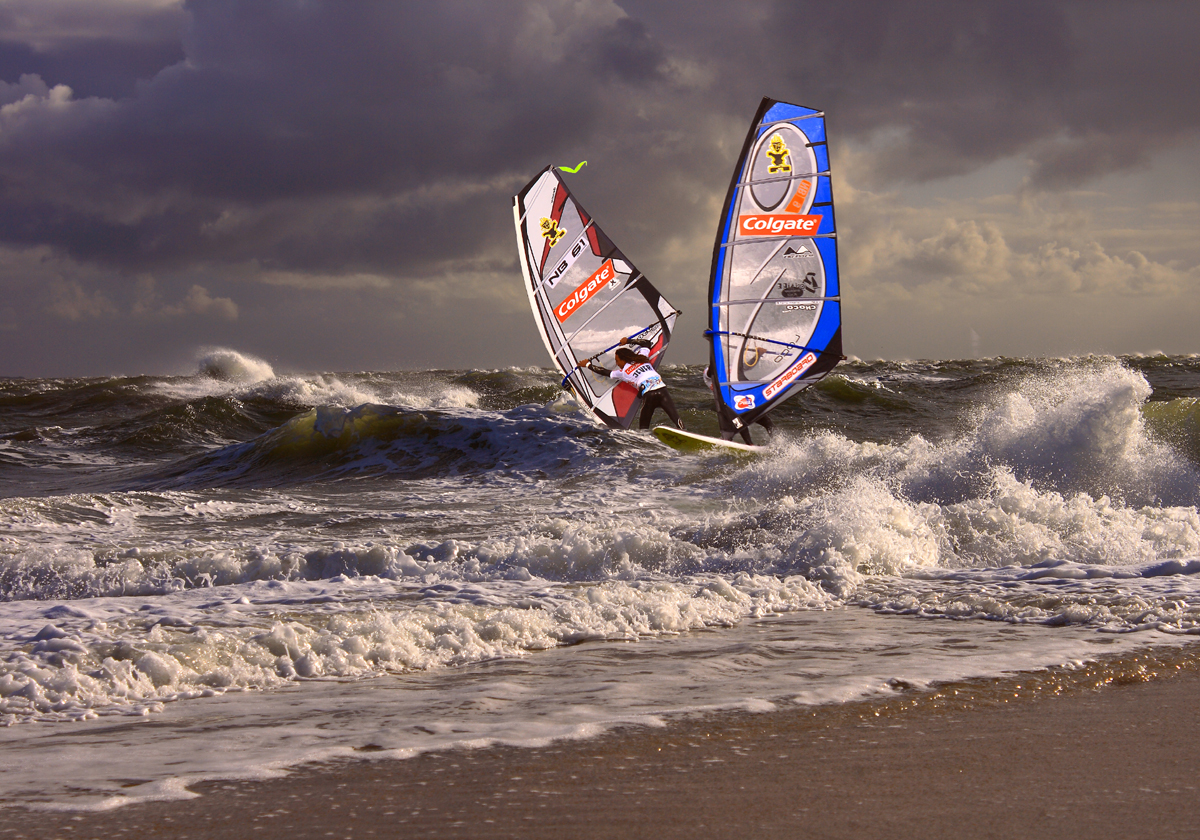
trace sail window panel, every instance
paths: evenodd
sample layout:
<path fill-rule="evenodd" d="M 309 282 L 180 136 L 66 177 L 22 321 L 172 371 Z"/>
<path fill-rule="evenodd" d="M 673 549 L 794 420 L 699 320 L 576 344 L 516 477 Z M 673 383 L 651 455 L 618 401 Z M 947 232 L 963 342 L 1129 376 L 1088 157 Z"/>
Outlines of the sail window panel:
<path fill-rule="evenodd" d="M 602 306 L 616 296 L 629 278 L 628 270 L 621 272 L 614 261 L 601 259 L 589 253 L 579 259 L 565 271 L 561 280 L 554 287 L 545 290 L 546 300 L 567 333 L 571 332 L 579 323 L 588 319 Z"/>
<path fill-rule="evenodd" d="M 752 147 L 740 180 L 753 182 L 742 190 L 748 192 L 757 210 L 770 212 L 780 208 L 785 209 L 789 199 L 795 195 L 799 180 L 823 171 L 805 133 L 792 123 L 782 123 L 763 132 Z"/>
<path fill-rule="evenodd" d="M 617 344 L 621 339 L 643 331 L 646 326 L 657 322 L 659 315 L 636 290 L 628 290 L 618 296 L 610 295 L 602 306 L 591 307 L 591 299 L 585 305 L 588 309 L 573 317 L 579 319 L 578 331 L 569 334 L 569 342 L 580 358 L 587 358 Z M 638 337 L 652 341 L 651 334 L 645 333 Z M 624 289 L 626 278 L 622 278 L 622 289 Z M 564 326 L 570 327 L 570 319 Z"/>
<path fill-rule="evenodd" d="M 734 302 L 723 308 L 725 364 L 729 382 L 757 382 L 770 380 L 782 373 L 802 354 L 817 325 L 824 302 L 816 301 L 796 302 L 780 299 L 739 304 Z"/>
<path fill-rule="evenodd" d="M 835 295 L 829 291 L 826 264 L 836 259 L 836 254 L 822 245 L 826 240 L 809 237 L 763 240 L 742 239 L 729 249 L 730 256 L 726 263 L 729 270 L 726 281 L 722 286 L 723 295 L 720 302 L 755 299 L 819 299 Z"/>
<path fill-rule="evenodd" d="M 803 146 L 806 154 L 811 156 L 811 162 L 806 172 L 828 172 L 830 168 L 828 149 L 823 140 L 823 129 L 819 135 L 822 139 L 818 139 L 811 130 L 814 126 L 802 123 L 796 126 L 798 131 L 803 137 Z M 762 134 L 769 135 L 779 126 L 792 127 L 792 123 L 780 123 L 763 130 Z"/>

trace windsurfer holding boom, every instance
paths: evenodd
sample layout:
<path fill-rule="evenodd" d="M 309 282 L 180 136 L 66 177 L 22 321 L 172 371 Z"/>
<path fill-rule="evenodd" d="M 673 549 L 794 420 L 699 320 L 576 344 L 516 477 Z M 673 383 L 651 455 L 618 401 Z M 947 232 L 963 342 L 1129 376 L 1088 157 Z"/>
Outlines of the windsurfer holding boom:
<path fill-rule="evenodd" d="M 731 440 L 738 433 L 747 444 L 753 445 L 748 425 L 738 425 L 734 423 L 734 416 L 730 409 L 717 398 L 714 383 L 711 372 L 711 364 L 704 369 L 702 376 L 706 385 L 713 394 L 721 436 L 722 440 Z M 762 426 L 769 436 L 773 434 L 774 424 L 767 414 L 763 414 L 756 418 L 753 422 Z"/>
<path fill-rule="evenodd" d="M 638 389 L 638 394 L 644 400 L 639 419 L 639 429 L 644 430 L 649 429 L 653 413 L 661 407 L 678 429 L 684 429 L 684 425 L 680 418 L 672 398 L 661 378 L 648 357 L 625 345 L 634 345 L 648 349 L 653 345 L 649 340 L 634 338 L 622 338 L 614 354 L 619 367 L 612 371 L 589 360 L 580 361 L 576 367 L 585 367 L 597 374 L 630 383 Z"/>

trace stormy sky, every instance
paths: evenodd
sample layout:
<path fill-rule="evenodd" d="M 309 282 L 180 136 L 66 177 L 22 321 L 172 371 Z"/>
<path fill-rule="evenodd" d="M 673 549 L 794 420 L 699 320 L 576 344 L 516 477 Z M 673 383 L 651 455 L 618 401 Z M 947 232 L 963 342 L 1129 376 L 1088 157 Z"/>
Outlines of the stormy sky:
<path fill-rule="evenodd" d="M 683 313 L 669 361 L 697 364 L 707 356 L 703 312 L 717 218 L 741 142 L 762 95 L 826 111 L 842 266 L 845 351 L 861 358 L 943 358 L 1200 351 L 1200 4 L 1168 2 L 872 2 L 563 0 L 412 3 L 377 0 L 0 0 L 0 377 L 190 372 L 201 349 L 218 345 L 253 354 L 288 372 L 548 365 L 521 283 L 510 197 L 545 165 L 589 163 L 566 181 L 608 234 Z"/>

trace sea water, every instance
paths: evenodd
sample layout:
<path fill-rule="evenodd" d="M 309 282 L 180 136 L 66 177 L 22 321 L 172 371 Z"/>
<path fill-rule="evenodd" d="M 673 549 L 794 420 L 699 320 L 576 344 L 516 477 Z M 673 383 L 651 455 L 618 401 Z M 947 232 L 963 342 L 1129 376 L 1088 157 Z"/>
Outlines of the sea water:
<path fill-rule="evenodd" d="M 426 750 L 595 736 L 619 724 L 660 725 L 674 715 L 853 701 L 959 680 L 1059 667 L 1193 643 L 1200 626 L 1200 359 L 1177 357 L 843 363 L 832 376 L 774 412 L 778 431 L 760 455 L 681 455 L 644 434 L 603 429 L 558 389 L 558 376 L 544 369 L 278 375 L 263 361 L 224 349 L 205 353 L 192 376 L 0 381 L 0 724 L 0 804 L 103 809 L 145 799 L 188 796 L 187 784 L 201 779 L 274 775 L 307 761 L 352 756 L 399 760 Z M 689 428 L 715 434 L 716 420 L 697 367 L 667 366 L 663 372 Z"/>

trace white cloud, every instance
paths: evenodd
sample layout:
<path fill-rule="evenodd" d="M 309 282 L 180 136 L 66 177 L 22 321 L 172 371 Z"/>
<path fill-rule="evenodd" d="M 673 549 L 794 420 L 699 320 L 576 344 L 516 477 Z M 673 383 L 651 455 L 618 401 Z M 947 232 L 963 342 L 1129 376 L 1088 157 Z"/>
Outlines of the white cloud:
<path fill-rule="evenodd" d="M 38 74 L 22 74 L 17 83 L 8 83 L 0 80 L 0 106 L 4 106 L 24 100 L 28 97 L 41 98 L 47 97 L 50 91 L 49 87 Z"/>
<path fill-rule="evenodd" d="M 39 76 L 22 75 L 17 84 L 12 85 L 0 83 L 0 96 L 7 102 L 0 109 L 0 124 L 6 129 L 12 126 L 15 121 L 40 110 L 50 109 L 61 111 L 68 106 L 74 96 L 71 88 L 65 85 L 59 85 L 49 88 Z"/>
<path fill-rule="evenodd" d="M 168 315 L 180 315 L 187 314 L 210 315 L 227 320 L 236 320 L 238 316 L 238 307 L 229 297 L 213 297 L 204 286 L 193 285 L 182 302 L 175 307 L 168 307 L 163 311 Z"/>
<path fill-rule="evenodd" d="M 946 218 L 939 233 L 916 242 L 907 242 L 908 257 L 901 261 L 901 265 L 914 275 L 940 279 L 963 292 L 977 293 L 1005 286 L 1012 280 L 1010 266 L 1013 255 L 999 229 L 992 223 L 979 224 L 972 220 L 961 222 Z"/>
<path fill-rule="evenodd" d="M 113 109 L 116 104 L 111 100 L 92 97 L 77 100 L 71 87 L 60 83 L 50 88 L 39 76 L 25 74 L 14 84 L 0 84 L 0 118 L 0 143 L 32 139 L 34 143 L 48 135 L 58 135 L 72 129 L 78 129 Z"/>
<path fill-rule="evenodd" d="M 5 0 L 0 6 L 0 40 L 23 42 L 40 51 L 50 50 L 67 42 L 103 38 L 128 42 L 155 41 L 179 33 L 187 19 L 183 0 Z"/>
<path fill-rule="evenodd" d="M 100 290 L 88 291 L 76 280 L 57 280 L 50 285 L 51 298 L 47 310 L 52 314 L 60 318 L 72 321 L 81 321 L 115 315 L 117 311 L 116 307 Z"/>
<path fill-rule="evenodd" d="M 1200 279 L 1200 267 L 1153 260 L 1140 250 L 1105 244 L 1106 230 L 1072 212 L 1054 213 L 1035 206 L 1021 210 L 1008 201 L 956 202 L 933 208 L 902 206 L 899 194 L 874 194 L 848 188 L 838 210 L 844 272 L 849 282 L 861 289 L 873 288 L 889 300 L 956 294 L 995 298 L 1037 298 L 1051 295 L 1170 296 L 1190 291 Z M 1128 230 L 1114 231 L 1114 240 L 1129 241 Z"/>
<path fill-rule="evenodd" d="M 136 316 L 156 318 L 175 318 L 188 315 L 210 316 L 231 321 L 238 319 L 239 310 L 237 304 L 229 297 L 213 297 L 206 287 L 198 284 L 193 284 L 183 299 L 174 304 L 163 304 L 152 277 L 144 277 L 138 280 L 136 297 L 132 309 L 132 314 Z"/>

